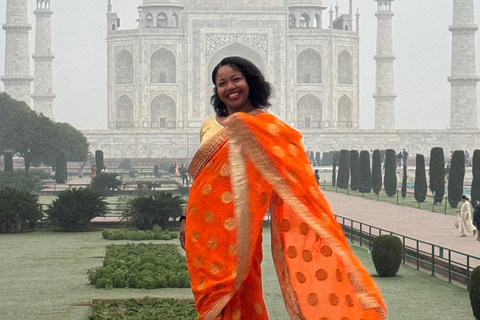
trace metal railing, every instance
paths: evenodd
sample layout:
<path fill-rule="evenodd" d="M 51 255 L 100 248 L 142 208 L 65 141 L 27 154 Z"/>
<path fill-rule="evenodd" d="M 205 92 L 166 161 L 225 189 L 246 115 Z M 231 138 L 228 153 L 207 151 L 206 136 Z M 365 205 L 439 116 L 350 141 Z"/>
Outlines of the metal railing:
<path fill-rule="evenodd" d="M 470 281 L 470 277 L 471 273 L 476 266 L 480 265 L 480 257 L 466 254 L 456 250 L 451 249 L 403 235 L 395 232 L 376 227 L 344 217 L 336 215 L 336 219 L 342 226 L 347 239 L 352 243 L 357 244 L 362 247 L 366 247 L 371 251 L 373 241 L 375 237 L 385 234 L 394 235 L 398 237 L 402 240 L 403 248 L 403 264 L 414 265 L 417 270 L 427 270 L 431 272 L 431 275 L 446 279 L 450 282 L 455 282 L 458 284 L 465 284 L 468 288 Z"/>

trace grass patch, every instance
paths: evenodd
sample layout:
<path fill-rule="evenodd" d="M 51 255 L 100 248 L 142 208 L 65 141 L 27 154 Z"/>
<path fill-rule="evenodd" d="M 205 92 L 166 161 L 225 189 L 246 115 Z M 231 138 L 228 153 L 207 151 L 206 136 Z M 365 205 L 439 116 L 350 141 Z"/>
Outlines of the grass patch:
<path fill-rule="evenodd" d="M 178 238 L 178 233 L 166 230 L 164 231 L 160 226 L 156 225 L 152 230 L 143 230 L 119 229 L 104 229 L 102 232 L 102 238 L 109 240 L 158 240 L 170 240 Z"/>
<path fill-rule="evenodd" d="M 141 299 L 115 300 L 107 302 L 101 301 L 97 301 L 92 304 L 92 314 L 88 320 L 116 320 L 120 319 L 127 320 L 169 320 L 173 319 L 180 320 L 194 320 L 198 319 L 198 314 L 195 309 L 193 301 L 187 302 L 180 301 L 173 299 L 154 299 L 147 297 Z"/>
<path fill-rule="evenodd" d="M 90 283 L 94 285 L 98 288 L 112 289 L 113 288 L 139 288 L 143 289 L 166 288 L 186 288 L 190 287 L 190 279 L 188 273 L 185 257 L 181 256 L 175 246 L 170 244 L 142 244 L 111 245 L 107 246 L 106 256 L 102 267 L 89 269 L 87 272 Z"/>

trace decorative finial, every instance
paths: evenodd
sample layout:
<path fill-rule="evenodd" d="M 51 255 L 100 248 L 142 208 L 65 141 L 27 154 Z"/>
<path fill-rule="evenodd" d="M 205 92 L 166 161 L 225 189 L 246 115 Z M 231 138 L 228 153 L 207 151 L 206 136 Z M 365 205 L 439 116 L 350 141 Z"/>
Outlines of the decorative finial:
<path fill-rule="evenodd" d="M 112 7 L 111 0 L 108 0 L 108 12 L 111 12 L 112 11 Z"/>

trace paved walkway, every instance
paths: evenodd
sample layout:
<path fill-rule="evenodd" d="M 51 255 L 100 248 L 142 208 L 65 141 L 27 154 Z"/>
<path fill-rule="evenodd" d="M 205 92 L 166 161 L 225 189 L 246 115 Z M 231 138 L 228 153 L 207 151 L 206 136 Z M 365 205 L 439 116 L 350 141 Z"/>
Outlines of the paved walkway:
<path fill-rule="evenodd" d="M 336 215 L 341 216 L 373 226 L 437 245 L 471 255 L 480 258 L 480 243 L 474 236 L 460 237 L 460 232 L 454 227 L 456 217 L 437 213 L 380 202 L 369 200 L 363 198 L 330 192 L 324 192 L 327 199 Z M 480 260 L 475 261 L 471 261 L 472 266 L 480 265 Z"/>

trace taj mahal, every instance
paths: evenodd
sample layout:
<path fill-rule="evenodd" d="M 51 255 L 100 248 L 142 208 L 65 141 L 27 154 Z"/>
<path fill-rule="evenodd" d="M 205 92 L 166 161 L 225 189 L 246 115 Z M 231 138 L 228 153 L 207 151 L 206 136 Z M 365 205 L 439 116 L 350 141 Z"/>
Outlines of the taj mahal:
<path fill-rule="evenodd" d="M 352 0 L 341 15 L 338 7 L 323 6 L 321 0 L 144 0 L 138 7 L 138 26 L 134 29 L 122 29 L 121 19 L 115 11 L 113 0 L 108 0 L 106 7 L 107 100 L 108 122 L 106 130 L 83 130 L 92 150 L 103 150 L 106 158 L 191 158 L 199 146 L 199 129 L 204 119 L 214 113 L 210 103 L 213 86 L 211 79 L 212 70 L 223 57 L 235 55 L 247 58 L 258 66 L 276 89 L 270 111 L 303 134 L 305 149 L 323 152 L 344 149 L 366 150 L 407 148 L 411 154 L 420 153 L 428 155 L 430 148 L 440 146 L 446 150 L 467 149 L 480 143 L 480 132 L 478 128 L 476 87 L 480 78 L 476 76 L 475 34 L 478 28 L 474 21 L 473 0 L 454 0 L 453 8 L 451 76 L 447 79 L 451 84 L 450 128 L 443 130 L 411 130 L 395 128 L 395 83 L 392 23 L 394 0 L 370 0 L 377 3 L 377 51 L 374 57 L 376 65 L 375 108 L 375 129 L 359 128 L 359 80 L 360 68 L 359 49 L 361 20 Z M 51 29 L 50 18 L 53 13 L 49 0 L 36 0 L 36 17 L 34 65 L 34 76 L 29 74 L 30 56 L 28 46 L 29 25 L 27 11 L 28 0 L 7 0 L 7 22 L 2 26 L 6 33 L 4 88 L 13 98 L 27 102 L 35 110 L 52 118 L 55 98 L 52 76 L 54 54 L 51 49 Z"/>

